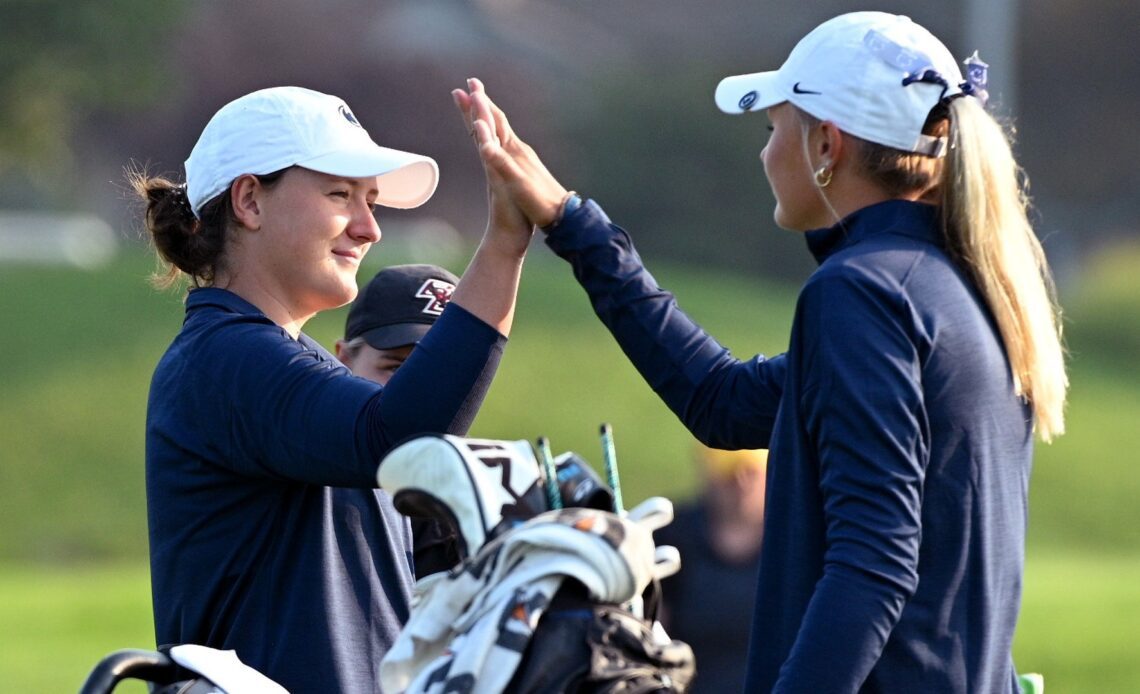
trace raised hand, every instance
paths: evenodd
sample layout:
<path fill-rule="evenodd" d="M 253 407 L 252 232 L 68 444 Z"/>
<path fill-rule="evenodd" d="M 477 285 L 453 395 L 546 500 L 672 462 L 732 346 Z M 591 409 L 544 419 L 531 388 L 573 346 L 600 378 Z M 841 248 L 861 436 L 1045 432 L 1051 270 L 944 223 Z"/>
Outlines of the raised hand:
<path fill-rule="evenodd" d="M 498 205 L 512 205 L 533 225 L 543 227 L 553 223 L 569 193 L 550 173 L 532 148 L 520 139 L 513 130 L 504 112 L 487 96 L 483 84 L 477 79 L 468 79 L 468 92 L 458 88 L 452 92 L 453 98 L 475 142 L 486 171 L 492 203 L 492 215 Z"/>

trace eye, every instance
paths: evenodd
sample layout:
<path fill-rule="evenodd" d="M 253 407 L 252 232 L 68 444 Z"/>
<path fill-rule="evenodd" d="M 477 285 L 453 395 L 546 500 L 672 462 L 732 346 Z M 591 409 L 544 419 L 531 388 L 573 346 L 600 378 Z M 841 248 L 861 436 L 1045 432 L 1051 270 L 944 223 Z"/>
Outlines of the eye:
<path fill-rule="evenodd" d="M 335 190 L 329 194 L 333 197 L 337 197 L 348 200 L 350 196 L 350 191 L 346 190 Z"/>

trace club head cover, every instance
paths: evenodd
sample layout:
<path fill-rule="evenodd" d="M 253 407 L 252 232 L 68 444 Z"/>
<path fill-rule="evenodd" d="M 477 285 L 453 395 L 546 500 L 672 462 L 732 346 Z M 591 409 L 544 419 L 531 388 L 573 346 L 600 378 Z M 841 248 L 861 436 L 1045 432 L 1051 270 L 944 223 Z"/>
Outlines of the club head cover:
<path fill-rule="evenodd" d="M 410 440 L 393 449 L 381 462 L 377 474 L 378 484 L 391 495 L 396 509 L 406 515 L 439 519 L 457 531 L 460 559 L 474 555 L 486 542 L 505 530 L 548 510 L 540 468 L 532 447 L 527 440 L 511 441 L 465 438 L 448 435 L 429 435 Z"/>

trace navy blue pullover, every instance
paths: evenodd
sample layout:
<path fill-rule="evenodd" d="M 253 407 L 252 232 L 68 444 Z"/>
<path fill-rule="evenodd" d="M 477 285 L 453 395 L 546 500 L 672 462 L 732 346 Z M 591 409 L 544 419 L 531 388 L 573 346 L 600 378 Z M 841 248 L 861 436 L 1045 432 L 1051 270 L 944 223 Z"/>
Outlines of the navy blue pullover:
<path fill-rule="evenodd" d="M 549 233 L 547 244 L 571 263 L 596 312 L 648 383 L 700 441 L 721 448 L 770 448 L 764 538 L 746 684 L 747 692 L 1018 692 L 1010 650 L 1020 601 L 1033 429 L 1030 408 L 1016 396 L 1002 342 L 980 296 L 945 252 L 936 209 L 919 203 L 889 201 L 859 210 L 834 227 L 807 233 L 807 243 L 820 264 L 799 295 L 788 351 L 778 357 L 737 360 L 684 314 L 644 268 L 625 231 L 612 224 L 597 205 L 588 201 Z"/>
<path fill-rule="evenodd" d="M 235 651 L 242 660 L 294 692 L 377 692 L 379 662 L 408 616 L 412 581 L 411 536 L 407 519 L 396 513 L 387 494 L 374 488 L 378 462 L 393 445 L 413 435 L 431 432 L 465 433 L 487 389 L 506 339 L 457 305 L 451 304 L 385 388 L 353 375 L 322 347 L 303 334 L 296 340 L 249 303 L 222 288 L 191 290 L 182 330 L 158 364 L 150 388 L 146 435 L 148 515 L 155 628 L 158 644 L 195 643 Z"/>

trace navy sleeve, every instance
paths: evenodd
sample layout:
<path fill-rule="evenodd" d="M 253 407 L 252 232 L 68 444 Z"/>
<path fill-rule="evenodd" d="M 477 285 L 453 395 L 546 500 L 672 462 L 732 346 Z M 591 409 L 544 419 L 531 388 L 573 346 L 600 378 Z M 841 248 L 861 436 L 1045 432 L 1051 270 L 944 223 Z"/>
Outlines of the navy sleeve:
<path fill-rule="evenodd" d="M 596 313 L 649 385 L 697 438 L 713 448 L 767 448 L 783 386 L 785 369 L 783 355 L 768 360 L 759 355 L 748 361 L 737 360 L 679 308 L 672 294 L 660 288 L 642 263 L 627 232 L 612 223 L 597 204 L 589 200 L 548 234 L 547 243 L 557 254 L 571 263 L 575 277 L 586 291 Z"/>
<path fill-rule="evenodd" d="M 219 451 L 215 457 L 242 474 L 282 478 L 325 486 L 374 487 L 376 467 L 383 455 L 395 444 L 418 433 L 465 432 L 484 397 L 505 343 L 505 337 L 455 304 L 449 305 L 420 345 L 385 388 L 350 373 L 346 368 L 287 336 L 276 326 L 239 319 L 203 343 L 202 363 L 212 364 L 211 377 L 227 412 L 230 431 L 219 439 L 229 442 L 230 450 Z"/>
<path fill-rule="evenodd" d="M 820 491 L 824 502 L 825 538 L 824 569 L 774 691 L 856 692 L 879 658 L 905 604 L 916 590 L 923 486 L 928 456 L 929 435 L 921 383 L 920 349 L 914 319 L 899 293 L 877 280 L 838 273 L 820 273 L 804 288 L 796 315 L 803 328 L 804 386 L 801 404 L 807 436 L 818 445 Z"/>
<path fill-rule="evenodd" d="M 457 304 L 448 304 L 440 317 L 388 382 L 381 396 L 370 403 L 363 415 L 360 431 L 367 439 L 367 448 L 375 462 L 394 445 L 411 436 L 432 433 L 466 434 L 484 399 L 500 362 L 507 338 Z"/>

